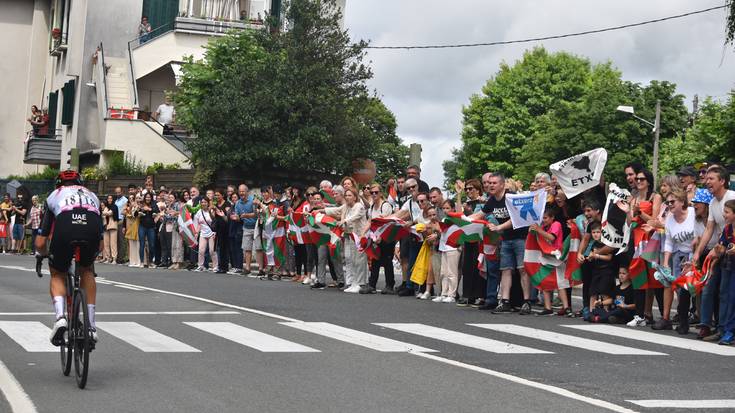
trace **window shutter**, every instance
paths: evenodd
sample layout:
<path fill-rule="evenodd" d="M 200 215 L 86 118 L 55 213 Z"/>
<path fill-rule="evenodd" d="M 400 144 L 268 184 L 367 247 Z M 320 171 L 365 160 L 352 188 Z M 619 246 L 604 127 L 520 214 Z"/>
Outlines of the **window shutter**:
<path fill-rule="evenodd" d="M 61 123 L 64 125 L 71 125 L 73 122 L 74 111 L 75 89 L 75 79 L 73 79 L 67 82 L 66 82 L 62 89 L 63 101 L 62 106 L 62 110 Z"/>
<path fill-rule="evenodd" d="M 58 91 L 49 93 L 48 107 L 49 121 L 49 135 L 55 138 L 56 130 L 56 125 L 58 105 Z"/>

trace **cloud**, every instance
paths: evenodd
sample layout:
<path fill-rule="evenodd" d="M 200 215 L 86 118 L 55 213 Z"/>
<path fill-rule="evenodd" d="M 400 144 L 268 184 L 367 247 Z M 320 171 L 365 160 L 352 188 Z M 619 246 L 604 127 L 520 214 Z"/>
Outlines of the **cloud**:
<path fill-rule="evenodd" d="M 451 157 L 451 148 L 460 146 L 461 108 L 468 103 L 470 95 L 480 93 L 483 84 L 498 71 L 501 62 L 512 63 L 521 58 L 525 50 L 541 44 L 551 51 L 565 51 L 589 58 L 596 63 L 610 61 L 622 72 L 624 79 L 646 84 L 652 80 L 667 80 L 675 83 L 690 102 L 694 94 L 722 96 L 735 87 L 732 75 L 735 71 L 735 53 L 732 48 L 723 50 L 725 11 L 719 10 L 686 18 L 594 35 L 518 45 L 438 50 L 370 50 L 368 54 L 375 75 L 370 84 L 396 115 L 399 135 L 408 143 L 420 143 L 423 147 L 423 177 L 432 185 L 439 185 L 443 180 L 442 161 Z M 434 0 L 347 0 L 345 23 L 353 39 L 370 39 L 372 45 L 418 45 L 484 42 L 554 35 L 632 23 L 722 5 L 723 1 L 648 0 L 644 2 L 629 0 L 610 2 L 582 0 L 540 0 L 520 2 L 516 0 L 459 0 L 451 2 Z"/>

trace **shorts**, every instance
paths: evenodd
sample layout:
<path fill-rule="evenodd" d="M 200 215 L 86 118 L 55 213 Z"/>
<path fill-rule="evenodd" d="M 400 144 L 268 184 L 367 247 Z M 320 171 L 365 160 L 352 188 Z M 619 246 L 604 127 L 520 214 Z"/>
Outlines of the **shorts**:
<path fill-rule="evenodd" d="M 260 231 L 256 231 L 256 229 L 251 229 L 245 228 L 243 230 L 243 234 L 241 247 L 245 252 L 250 251 L 255 251 L 262 250 L 262 245 L 260 235 Z"/>
<path fill-rule="evenodd" d="M 598 272 L 594 272 L 590 280 L 589 292 L 592 297 L 600 295 L 612 296 L 615 288 L 615 278 L 611 272 L 607 271 Z"/>
<path fill-rule="evenodd" d="M 501 241 L 500 256 L 500 270 L 523 269 L 524 267 L 525 239 L 511 239 Z"/>
<path fill-rule="evenodd" d="M 84 210 L 75 210 L 63 213 L 56 217 L 49 250 L 49 266 L 60 272 L 68 272 L 73 260 L 74 249 L 71 244 L 75 242 L 86 242 L 81 247 L 80 266 L 85 267 L 91 266 L 99 251 L 99 246 L 101 239 L 101 231 L 102 225 L 100 216 L 95 213 Z"/>
<path fill-rule="evenodd" d="M 12 231 L 12 238 L 17 241 L 22 240 L 24 239 L 25 231 L 24 225 L 22 224 L 14 224 Z"/>

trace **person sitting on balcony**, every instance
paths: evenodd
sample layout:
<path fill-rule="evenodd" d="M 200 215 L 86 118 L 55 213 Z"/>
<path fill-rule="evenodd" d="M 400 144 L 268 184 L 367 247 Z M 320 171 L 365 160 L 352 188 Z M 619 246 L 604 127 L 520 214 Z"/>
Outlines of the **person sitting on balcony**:
<path fill-rule="evenodd" d="M 164 134 L 170 132 L 172 128 L 169 126 L 174 123 L 176 114 L 174 106 L 171 103 L 170 97 L 166 96 L 164 102 L 160 105 L 158 107 L 154 113 L 155 119 L 164 126 Z"/>
<path fill-rule="evenodd" d="M 48 110 L 44 109 L 41 113 L 40 121 L 38 124 L 38 129 L 35 135 L 40 138 L 46 138 L 53 137 L 50 130 Z"/>
<path fill-rule="evenodd" d="M 31 117 L 26 120 L 31 124 L 33 132 L 33 137 L 37 136 L 37 132 L 39 127 L 38 124 L 41 120 L 42 114 L 41 112 L 36 105 L 32 105 L 31 108 Z"/>
<path fill-rule="evenodd" d="M 138 33 L 140 44 L 142 44 L 150 40 L 150 33 L 153 32 L 147 16 L 142 16 L 140 24 L 138 28 Z"/>
<path fill-rule="evenodd" d="M 33 130 L 33 137 L 48 137 L 49 133 L 49 120 L 48 111 L 44 109 L 43 111 L 39 110 L 34 104 L 31 108 L 32 112 L 32 116 L 27 121 L 31 123 Z"/>

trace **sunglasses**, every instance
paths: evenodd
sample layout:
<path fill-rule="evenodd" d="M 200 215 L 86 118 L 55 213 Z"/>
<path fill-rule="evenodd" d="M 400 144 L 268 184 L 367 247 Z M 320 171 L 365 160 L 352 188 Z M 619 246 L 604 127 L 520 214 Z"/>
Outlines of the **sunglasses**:
<path fill-rule="evenodd" d="M 309 196 L 313 196 L 319 193 L 317 192 L 307 192 L 306 195 Z"/>
<path fill-rule="evenodd" d="M 643 182 L 647 180 L 645 177 L 637 177 L 636 176 L 635 181 L 639 182 Z"/>
<path fill-rule="evenodd" d="M 707 171 L 708 170 L 704 169 L 699 171 L 699 175 L 706 175 Z"/>
<path fill-rule="evenodd" d="M 674 205 L 675 201 L 676 200 L 668 200 L 664 203 L 669 206 L 670 206 Z"/>
<path fill-rule="evenodd" d="M 413 189 L 417 188 L 417 185 L 410 185 L 412 186 L 408 186 L 407 189 L 409 190 L 413 190 Z"/>
<path fill-rule="evenodd" d="M 370 191 L 370 194 L 375 195 L 380 194 L 380 191 Z"/>

